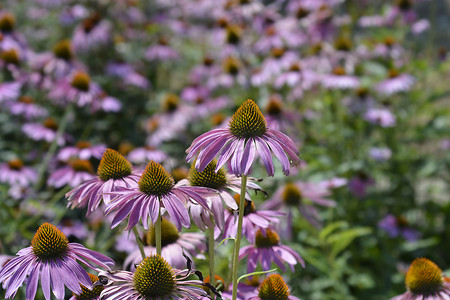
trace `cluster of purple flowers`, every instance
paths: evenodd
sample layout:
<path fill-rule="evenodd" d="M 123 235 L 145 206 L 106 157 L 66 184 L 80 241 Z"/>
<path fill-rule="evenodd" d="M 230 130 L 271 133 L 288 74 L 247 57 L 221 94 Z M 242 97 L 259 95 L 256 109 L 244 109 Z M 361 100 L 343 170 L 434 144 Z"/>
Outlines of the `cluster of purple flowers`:
<path fill-rule="evenodd" d="M 245 282 L 238 282 L 239 261 L 245 261 L 247 273 L 267 274 L 275 266 L 284 274 L 297 272 L 315 258 L 303 254 L 295 226 L 299 224 L 319 233 L 341 203 L 334 197 L 341 192 L 354 203 L 365 203 L 381 182 L 370 171 L 371 164 L 383 166 L 396 162 L 400 152 L 393 146 L 391 133 L 404 121 L 405 95 L 419 82 L 409 65 L 407 53 L 400 40 L 383 32 L 368 40 L 358 33 L 402 24 L 409 35 L 420 36 L 431 26 L 427 19 L 420 19 L 413 8 L 422 0 L 398 0 L 383 5 L 384 13 L 379 15 L 347 14 L 342 0 L 279 0 L 275 1 L 201 0 L 195 2 L 171 0 L 140 1 L 126 0 L 92 3 L 77 3 L 66 0 L 37 0 L 25 8 L 6 5 L 0 9 L 0 123 L 6 118 L 13 124 L 2 129 L 6 138 L 18 139 L 14 150 L 6 151 L 1 144 L 0 188 L 6 188 L 21 219 L 33 215 L 46 220 L 38 229 L 29 247 L 24 248 L 24 240 L 12 245 L 18 254 L 0 262 L 0 281 L 7 299 L 20 295 L 23 282 L 27 300 L 39 294 L 38 281 L 45 299 L 66 299 L 65 288 L 73 293 L 72 299 L 213 299 L 297 299 L 279 274 L 253 276 Z M 317 162 L 303 162 L 299 156 L 299 148 L 309 143 L 318 148 L 328 147 L 321 136 L 313 134 L 306 139 L 303 129 L 313 127 L 327 118 L 334 120 L 333 126 L 324 126 L 331 140 L 342 141 L 361 138 L 351 133 L 359 131 L 363 137 L 374 132 L 382 137 L 361 150 L 365 159 L 336 166 L 338 161 L 355 154 L 355 149 L 335 148 L 327 159 L 319 148 Z M 420 299 L 449 298 L 448 280 L 433 262 L 422 260 L 412 264 L 406 278 L 407 293 L 394 299 Z M 411 243 L 420 239 L 421 233 L 400 214 L 394 215 L 389 206 L 373 223 L 391 238 L 401 237 Z M 214 273 L 216 247 L 233 239 L 235 248 L 225 281 Z M 28 32 L 22 22 L 23 14 L 38 25 L 43 20 L 57 20 L 59 33 L 53 36 L 47 23 Z M 207 258 L 210 265 L 210 276 L 206 278 L 197 270 L 198 262 Z M 115 263 L 111 258 L 82 246 L 78 241 L 109 254 L 116 252 L 117 270 L 110 268 Z M 103 246 L 94 232 L 108 232 L 114 239 Z M 68 213 L 45 208 L 62 202 Z M 321 174 L 321 165 L 332 165 Z M 27 222 L 28 229 L 37 225 Z"/>

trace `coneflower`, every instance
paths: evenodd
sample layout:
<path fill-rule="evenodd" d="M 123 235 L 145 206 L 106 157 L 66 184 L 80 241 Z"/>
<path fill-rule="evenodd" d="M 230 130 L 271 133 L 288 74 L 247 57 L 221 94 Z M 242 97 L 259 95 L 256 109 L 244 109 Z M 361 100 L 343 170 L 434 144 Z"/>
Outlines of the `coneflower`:
<path fill-rule="evenodd" d="M 450 299 L 450 279 L 444 276 L 441 269 L 433 262 L 426 258 L 417 258 L 411 264 L 405 278 L 405 284 L 408 291 L 391 299 L 392 300 L 423 300 L 446 299 Z"/>
<path fill-rule="evenodd" d="M 3 282 L 3 286 L 6 290 L 5 298 L 13 298 L 22 284 L 26 279 L 26 300 L 32 300 L 36 295 L 39 277 L 41 280 L 41 284 L 44 296 L 46 300 L 51 300 L 50 290 L 58 300 L 64 299 L 64 286 L 76 294 L 83 293 L 81 285 L 90 289 L 92 288 L 92 282 L 88 274 L 77 261 L 79 261 L 91 268 L 96 268 L 89 261 L 98 266 L 109 269 L 108 265 L 114 264 L 113 260 L 97 252 L 88 249 L 77 243 L 69 243 L 65 235 L 53 225 L 48 223 L 45 223 L 40 226 L 32 240 L 30 246 L 19 251 L 17 255 L 3 266 L 0 271 L 0 282 Z"/>
<path fill-rule="evenodd" d="M 201 288 L 204 284 L 198 280 L 188 280 L 189 275 L 194 274 L 194 270 L 190 269 L 181 270 L 172 268 L 159 254 L 146 257 L 136 268 L 135 273 L 124 271 L 102 272 L 99 275 L 100 281 L 105 283 L 104 289 L 101 295 L 101 299 L 109 300 L 124 299 L 132 300 L 145 299 L 159 300 L 168 299 L 183 299 L 196 300 L 200 297 L 206 297 L 207 293 Z"/>

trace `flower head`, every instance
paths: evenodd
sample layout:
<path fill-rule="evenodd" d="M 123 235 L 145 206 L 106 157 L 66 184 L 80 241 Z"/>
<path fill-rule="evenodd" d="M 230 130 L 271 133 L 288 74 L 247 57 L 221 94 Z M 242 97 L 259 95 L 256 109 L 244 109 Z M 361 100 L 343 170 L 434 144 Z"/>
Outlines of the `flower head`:
<path fill-rule="evenodd" d="M 66 194 L 66 196 L 72 208 L 88 206 L 87 215 L 90 215 L 100 204 L 102 200 L 107 204 L 111 201 L 111 197 L 110 193 L 114 191 L 118 188 L 127 188 L 138 185 L 139 176 L 132 173 L 132 165 L 121 154 L 114 150 L 108 148 L 104 152 L 97 171 L 97 176 L 78 185 L 71 191 Z"/>
<path fill-rule="evenodd" d="M 40 278 L 45 300 L 51 300 L 50 290 L 52 289 L 53 293 L 58 300 L 64 299 L 64 285 L 77 295 L 83 293 L 82 286 L 92 289 L 92 281 L 86 272 L 76 261 L 80 261 L 91 268 L 95 268 L 90 262 L 107 269 L 109 265 L 114 263 L 111 259 L 99 253 L 87 249 L 82 245 L 75 243 L 69 243 L 64 234 L 54 226 L 48 223 L 45 223 L 40 226 L 32 240 L 31 246 L 23 249 L 17 253 L 18 257 L 15 257 L 5 264 L 0 271 L 0 281 L 6 289 L 6 298 L 14 297 L 18 289 L 26 279 L 28 274 L 26 294 L 26 300 L 34 299 L 37 289 L 39 277 Z"/>
<path fill-rule="evenodd" d="M 71 60 L 73 56 L 73 52 L 70 41 L 71 40 L 65 39 L 56 44 L 53 48 L 53 52 L 56 57 L 67 61 Z"/>
<path fill-rule="evenodd" d="M 79 185 L 83 182 L 91 179 L 95 176 L 94 173 L 93 168 L 89 160 L 74 159 L 68 162 L 67 166 L 58 169 L 51 174 L 47 181 L 48 185 L 58 188 L 62 187 L 68 183 L 71 187 L 75 187 Z"/>
<path fill-rule="evenodd" d="M 259 289 L 259 296 L 261 299 L 268 300 L 268 299 L 275 300 L 275 299 L 280 300 L 284 300 L 288 298 L 289 294 L 289 289 L 287 285 L 279 274 L 274 274 L 265 279 L 261 285 Z"/>
<path fill-rule="evenodd" d="M 10 185 L 15 185 L 17 184 L 23 187 L 28 186 L 34 183 L 37 179 L 37 172 L 33 169 L 24 165 L 22 161 L 18 159 L 13 159 L 8 162 L 0 164 L 0 182 L 4 182 Z"/>
<path fill-rule="evenodd" d="M 253 100 L 248 100 L 243 103 L 230 120 L 227 128 L 221 128 L 213 130 L 202 135 L 195 139 L 192 144 L 186 151 L 188 161 L 192 160 L 196 154 L 198 154 L 195 166 L 197 170 L 203 171 L 208 164 L 218 155 L 218 160 L 216 168 L 216 173 L 227 161 L 230 172 L 237 176 L 248 175 L 254 159 L 259 155 L 263 162 L 270 177 L 274 175 L 274 168 L 271 156 L 271 151 L 280 160 L 284 174 L 288 175 L 290 171 L 290 164 L 297 165 L 301 162 L 297 155 L 298 151 L 292 140 L 281 132 L 268 128 L 265 118 L 256 104 Z"/>
<path fill-rule="evenodd" d="M 242 229 L 242 233 L 250 242 L 254 242 L 256 234 L 259 230 L 263 231 L 265 236 L 265 229 L 272 225 L 278 224 L 281 216 L 286 215 L 282 212 L 273 210 L 261 210 L 257 209 L 253 201 L 246 198 L 244 208 L 244 213 Z M 237 220 L 235 212 L 225 210 L 225 224 L 223 232 L 223 238 L 236 237 L 237 227 Z M 240 194 L 235 194 L 234 198 L 238 206 L 240 202 Z"/>
<path fill-rule="evenodd" d="M 440 299 L 446 299 L 450 297 L 450 283 L 436 264 L 426 258 L 417 258 L 411 264 L 406 275 L 405 284 L 408 291 L 403 294 L 390 299 L 393 300 L 415 300 L 421 299 L 425 300 Z"/>
<path fill-rule="evenodd" d="M 151 161 L 147 166 L 138 183 L 140 191 L 145 194 L 150 195 L 156 196 L 160 197 L 168 194 L 175 184 L 174 180 L 170 174 L 158 163 Z"/>
<path fill-rule="evenodd" d="M 100 299 L 100 295 L 103 290 L 104 289 L 102 285 L 94 285 L 92 289 L 88 289 L 88 288 L 82 285 L 81 284 L 82 293 L 78 294 L 73 293 L 73 296 L 68 300 L 96 300 Z M 92 283 L 93 284 L 99 281 L 99 278 L 95 275 L 88 273 L 90 279 Z"/>
<path fill-rule="evenodd" d="M 200 205 L 209 210 L 204 197 L 211 196 L 215 194 L 214 190 L 202 187 L 180 186 L 180 183 L 175 184 L 174 180 L 170 174 L 158 163 L 150 161 L 139 180 L 137 187 L 127 188 L 121 188 L 108 194 L 116 196 L 105 211 L 107 214 L 116 211 L 112 224 L 113 229 L 130 214 L 129 222 L 126 228 L 128 230 L 137 224 L 138 220 L 142 220 L 144 228 L 148 230 L 148 220 L 150 216 L 150 222 L 155 223 L 160 212 L 160 208 L 164 209 L 161 213 L 162 215 L 166 210 L 179 231 L 182 226 L 190 228 L 190 219 L 186 205 L 190 201 Z"/>
<path fill-rule="evenodd" d="M 223 202 L 230 209 L 235 210 L 239 209 L 232 195 L 234 193 L 239 193 L 241 188 L 241 180 L 232 174 L 228 174 L 223 167 L 216 171 L 217 160 L 214 160 L 208 164 L 204 170 L 200 172 L 195 167 L 195 161 L 191 166 L 188 176 L 188 179 L 179 183 L 194 186 L 201 186 L 213 189 L 218 193 L 206 199 L 209 207 L 213 213 L 214 219 L 219 231 L 216 230 L 216 238 L 220 233 L 220 231 L 224 229 L 224 209 Z M 194 223 L 203 231 L 214 225 L 211 221 L 209 212 L 198 205 L 190 205 L 190 210 Z M 262 191 L 262 189 L 255 183 L 256 179 L 250 177 L 247 186 L 247 187 L 256 191 Z M 250 195 L 246 192 L 246 199 L 250 200 Z"/>
<path fill-rule="evenodd" d="M 283 263 L 287 263 L 293 272 L 294 270 L 294 266 L 299 262 L 304 268 L 305 263 L 298 253 L 289 247 L 281 243 L 278 234 L 272 229 L 265 229 L 263 232 L 260 228 L 256 233 L 254 245 L 250 245 L 242 248 L 239 252 L 239 258 L 241 259 L 248 256 L 248 264 L 247 271 L 252 272 L 256 269 L 258 261 L 260 262 L 263 270 L 265 271 L 269 270 L 272 262 L 276 263 L 283 271 L 287 271 Z"/>
<path fill-rule="evenodd" d="M 404 238 L 408 241 L 414 241 L 418 239 L 421 235 L 418 231 L 412 228 L 406 219 L 402 216 L 397 217 L 391 214 L 387 214 L 383 219 L 378 222 L 378 227 L 383 230 L 386 231 L 391 238 L 394 238 L 398 236 L 402 236 Z"/>
<path fill-rule="evenodd" d="M 336 206 L 335 202 L 327 198 L 330 194 L 330 190 L 322 183 L 315 183 L 298 181 L 296 182 L 289 182 L 279 188 L 273 195 L 271 199 L 263 203 L 262 208 L 270 210 L 278 210 L 285 211 L 288 215 L 283 232 L 286 236 L 290 236 L 290 229 L 292 225 L 293 212 L 292 208 L 298 209 L 305 219 L 316 227 L 320 227 L 320 221 L 316 207 L 316 205 L 325 206 Z"/>
<path fill-rule="evenodd" d="M 186 268 L 186 260 L 183 256 L 183 253 L 193 261 L 192 257 L 196 257 L 201 252 L 206 251 L 206 243 L 204 234 L 189 232 L 183 233 L 178 231 L 175 225 L 168 219 L 163 217 L 161 221 L 161 240 L 162 250 L 161 255 L 171 266 L 182 269 Z M 144 235 L 143 240 L 145 245 L 144 250 L 146 255 L 152 255 L 156 254 L 156 243 L 155 230 L 153 226 L 150 226 L 149 230 Z M 130 265 L 132 271 L 135 267 L 142 259 L 142 255 L 136 246 L 134 250 L 125 260 L 124 265 L 127 269 Z"/>
<path fill-rule="evenodd" d="M 173 269 L 162 257 L 156 254 L 146 257 L 136 268 L 135 272 L 119 271 L 107 273 L 101 273 L 100 279 L 107 282 L 104 290 L 101 294 L 101 299 L 117 299 L 118 293 L 125 299 L 151 299 L 155 300 L 170 299 L 190 299 L 195 300 L 202 296 L 207 296 L 207 293 L 200 287 L 204 284 L 198 280 L 186 280 L 194 271 L 190 269 L 184 270 Z"/>
<path fill-rule="evenodd" d="M 267 277 L 260 285 L 257 292 L 258 292 L 257 296 L 251 297 L 250 300 L 299 300 L 297 297 L 290 295 L 289 287 L 288 286 L 283 279 L 279 274 L 274 274 Z"/>

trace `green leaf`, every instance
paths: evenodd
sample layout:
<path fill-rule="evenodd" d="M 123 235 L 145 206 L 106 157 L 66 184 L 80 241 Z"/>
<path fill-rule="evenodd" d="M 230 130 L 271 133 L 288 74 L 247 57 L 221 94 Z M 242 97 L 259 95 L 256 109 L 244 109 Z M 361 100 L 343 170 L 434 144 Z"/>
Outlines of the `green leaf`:
<path fill-rule="evenodd" d="M 241 279 L 245 279 L 244 278 L 256 275 L 264 274 L 276 271 L 277 270 L 276 268 L 271 270 L 265 271 L 259 271 L 246 274 L 243 275 L 238 278 L 237 282 L 239 283 Z"/>
<path fill-rule="evenodd" d="M 357 238 L 371 233 L 372 232 L 371 228 L 367 227 L 358 227 L 352 228 L 332 235 L 325 241 L 332 245 L 332 255 L 335 256 L 345 249 L 351 244 L 353 240 Z"/>
<path fill-rule="evenodd" d="M 323 256 L 323 252 L 320 251 L 313 248 L 310 248 L 305 251 L 302 251 L 301 257 L 304 259 L 306 263 L 311 265 L 323 272 L 327 274 L 330 268 Z"/>
<path fill-rule="evenodd" d="M 323 240 L 330 234 L 334 231 L 340 228 L 347 227 L 348 227 L 348 223 L 344 221 L 336 221 L 338 222 L 334 222 L 328 225 L 320 232 L 319 237 L 320 240 Z"/>
<path fill-rule="evenodd" d="M 223 243 L 228 240 L 232 240 L 235 241 L 235 238 L 231 237 L 224 239 L 219 243 L 217 247 L 221 245 Z"/>
<path fill-rule="evenodd" d="M 412 252 L 422 248 L 426 248 L 441 244 L 440 243 L 440 239 L 436 237 L 431 237 L 433 238 L 424 239 L 415 241 L 415 242 L 406 243 L 402 245 L 402 250 L 409 252 Z"/>

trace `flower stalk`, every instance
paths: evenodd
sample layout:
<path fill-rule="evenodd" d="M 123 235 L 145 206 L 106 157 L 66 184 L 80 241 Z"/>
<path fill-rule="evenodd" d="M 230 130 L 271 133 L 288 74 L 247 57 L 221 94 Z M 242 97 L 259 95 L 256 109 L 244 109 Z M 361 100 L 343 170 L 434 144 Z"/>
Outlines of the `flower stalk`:
<path fill-rule="evenodd" d="M 215 256 L 215 242 L 214 233 L 215 225 L 213 216 L 211 215 L 210 217 L 212 224 L 208 229 L 208 235 L 209 241 L 208 239 L 209 255 L 209 261 L 210 279 L 210 283 L 214 288 L 215 286 L 215 268 L 214 270 L 215 264 L 214 260 Z M 213 294 L 211 291 L 211 296 L 213 296 Z"/>
<path fill-rule="evenodd" d="M 155 223 L 155 234 L 156 246 L 157 254 L 160 255 L 161 255 L 162 244 L 161 239 L 162 234 L 161 225 L 161 211 L 159 206 L 159 208 L 158 217 Z"/>
<path fill-rule="evenodd" d="M 38 169 L 38 175 L 35 186 L 34 185 L 34 190 L 37 191 L 43 186 L 44 180 L 45 171 L 56 151 L 58 146 L 58 142 L 62 137 L 65 131 L 68 121 L 69 117 L 73 110 L 73 104 L 69 104 L 66 108 L 63 115 L 59 125 L 54 139 L 51 144 L 47 153 Z"/>
<path fill-rule="evenodd" d="M 132 229 L 136 239 L 137 244 L 143 260 L 146 258 L 146 254 L 145 254 L 143 242 L 139 235 L 138 231 L 136 227 L 133 227 Z"/>
<path fill-rule="evenodd" d="M 239 254 L 241 235 L 242 237 L 242 228 L 243 220 L 245 205 L 245 199 L 247 180 L 247 176 L 242 174 L 241 181 L 241 190 L 239 208 L 239 213 L 237 233 L 237 238 L 236 236 L 234 251 L 232 267 L 232 279 L 233 287 L 232 296 L 232 300 L 236 300 L 237 298 L 238 273 Z"/>

